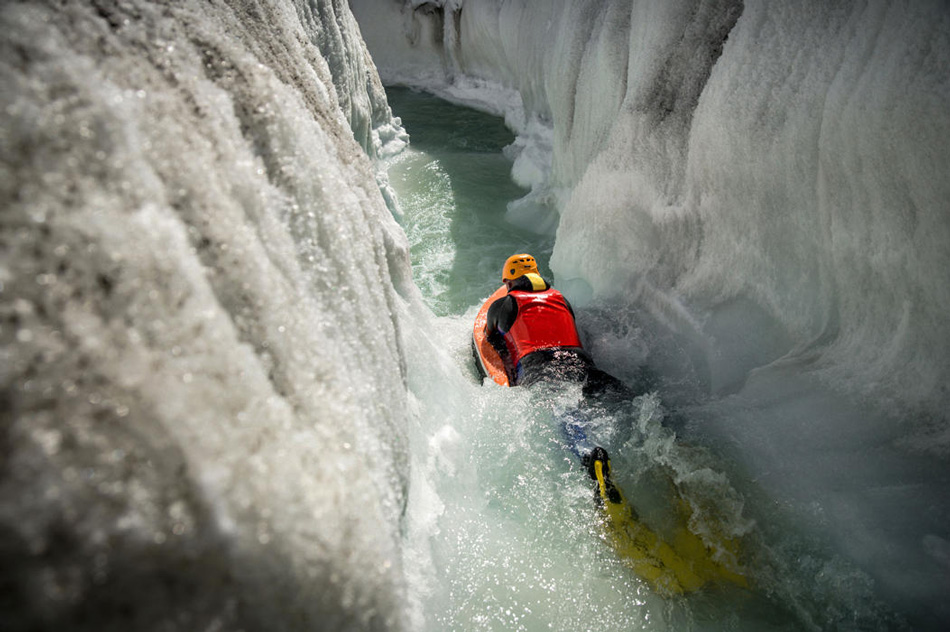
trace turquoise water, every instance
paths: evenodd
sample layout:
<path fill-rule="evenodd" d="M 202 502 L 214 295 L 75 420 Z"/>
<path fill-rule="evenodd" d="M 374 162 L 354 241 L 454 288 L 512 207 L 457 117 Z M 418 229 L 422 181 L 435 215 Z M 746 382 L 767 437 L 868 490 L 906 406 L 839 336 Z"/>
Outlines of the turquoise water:
<path fill-rule="evenodd" d="M 411 542 L 407 546 L 419 627 L 428 630 L 724 630 L 893 629 L 895 620 L 877 603 L 870 580 L 780 519 L 774 500 L 765 496 L 730 463 L 700 446 L 677 440 L 661 393 L 648 393 L 620 405 L 597 410 L 590 429 L 597 442 L 610 450 L 616 481 L 651 528 L 668 538 L 683 520 L 722 556 L 733 542 L 741 543 L 739 557 L 755 589 L 716 585 L 684 597 L 660 596 L 623 564 L 604 539 L 589 478 L 566 448 L 559 421 L 581 396 L 573 390 L 528 390 L 478 386 L 472 377 L 472 387 L 461 388 L 450 381 L 419 386 L 421 408 L 440 411 L 423 414 L 417 436 L 410 510 Z M 504 221 L 506 205 L 527 192 L 510 181 L 511 164 L 502 151 L 514 138 L 500 119 L 405 89 L 389 89 L 389 102 L 411 136 L 410 148 L 392 160 L 388 173 L 404 214 L 401 220 L 410 241 L 414 279 L 437 317 L 439 335 L 464 374 L 472 375 L 468 344 L 476 306 L 498 286 L 501 262 L 513 252 L 528 251 L 538 258 L 544 273 L 552 247 L 550 240 L 515 228 Z M 596 309 L 579 311 L 579 320 L 598 328 L 618 325 Z"/>
<path fill-rule="evenodd" d="M 470 109 L 456 106 L 422 93 L 392 87 L 387 94 L 395 115 L 400 117 L 411 136 L 410 148 L 395 158 L 389 168 L 390 180 L 397 191 L 404 217 L 402 222 L 410 241 L 414 277 L 436 315 L 460 314 L 499 287 L 502 263 L 511 254 L 527 250 L 537 257 L 545 274 L 553 243 L 507 224 L 504 218 L 507 203 L 528 193 L 510 179 L 511 162 L 501 153 L 515 138 L 499 118 Z"/>

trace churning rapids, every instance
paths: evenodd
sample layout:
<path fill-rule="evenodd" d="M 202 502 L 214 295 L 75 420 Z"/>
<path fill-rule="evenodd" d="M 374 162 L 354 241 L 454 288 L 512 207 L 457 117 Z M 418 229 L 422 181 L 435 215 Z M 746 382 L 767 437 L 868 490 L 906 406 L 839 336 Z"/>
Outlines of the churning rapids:
<path fill-rule="evenodd" d="M 950 10 L 943 0 L 772 3 L 734 0 L 179 0 L 30 0 L 0 4 L 0 628 L 4 630 L 653 630 L 946 629 L 950 622 L 950 390 Z M 735 540 L 752 589 L 715 587 L 677 599 L 655 593 L 618 560 L 601 537 L 588 479 L 566 449 L 554 419 L 578 394 L 479 386 L 467 348 L 475 308 L 494 288 L 505 255 L 530 250 L 575 306 L 585 342 L 600 366 L 643 391 L 597 418 L 595 430 L 612 451 L 618 482 L 658 530 L 679 510 L 711 550 Z"/>

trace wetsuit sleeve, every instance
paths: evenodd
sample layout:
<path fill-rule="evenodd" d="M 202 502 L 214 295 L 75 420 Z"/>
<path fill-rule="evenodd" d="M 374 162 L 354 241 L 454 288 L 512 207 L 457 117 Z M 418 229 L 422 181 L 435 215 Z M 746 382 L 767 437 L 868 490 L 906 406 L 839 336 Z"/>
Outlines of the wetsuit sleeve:
<path fill-rule="evenodd" d="M 503 335 L 509 330 L 517 315 L 518 310 L 517 303 L 513 297 L 507 296 L 497 300 L 490 305 L 488 310 L 485 330 L 487 340 L 498 353 L 504 364 L 510 380 L 513 384 L 513 369 Z"/>
<path fill-rule="evenodd" d="M 512 296 L 506 296 L 497 300 L 490 305 L 487 314 L 485 331 L 490 336 L 495 333 L 504 334 L 510 329 L 515 320 L 518 310 L 517 303 Z"/>

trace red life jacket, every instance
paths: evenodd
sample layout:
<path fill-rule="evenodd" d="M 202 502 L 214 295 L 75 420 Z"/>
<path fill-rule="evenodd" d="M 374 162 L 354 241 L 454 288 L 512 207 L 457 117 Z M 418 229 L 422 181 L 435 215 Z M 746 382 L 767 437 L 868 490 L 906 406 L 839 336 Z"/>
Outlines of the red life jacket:
<path fill-rule="evenodd" d="M 564 347 L 582 347 L 573 317 L 562 294 L 553 288 L 538 292 L 511 291 L 507 294 L 516 300 L 518 307 L 517 317 L 509 330 L 504 336 L 510 357 L 515 366 L 527 355 L 541 349 Z"/>

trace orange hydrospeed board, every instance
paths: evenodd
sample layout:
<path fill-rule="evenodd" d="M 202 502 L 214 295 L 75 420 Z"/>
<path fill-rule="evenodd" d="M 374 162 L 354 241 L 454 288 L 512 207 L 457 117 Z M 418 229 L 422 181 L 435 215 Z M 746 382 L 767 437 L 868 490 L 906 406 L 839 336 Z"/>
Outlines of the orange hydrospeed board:
<path fill-rule="evenodd" d="M 476 362 L 482 376 L 490 377 L 497 383 L 503 386 L 509 386 L 507 374 L 501 357 L 488 341 L 484 331 L 487 318 L 487 312 L 489 307 L 494 301 L 507 295 L 507 287 L 502 284 L 484 303 L 476 316 L 473 335 L 473 352 Z"/>

